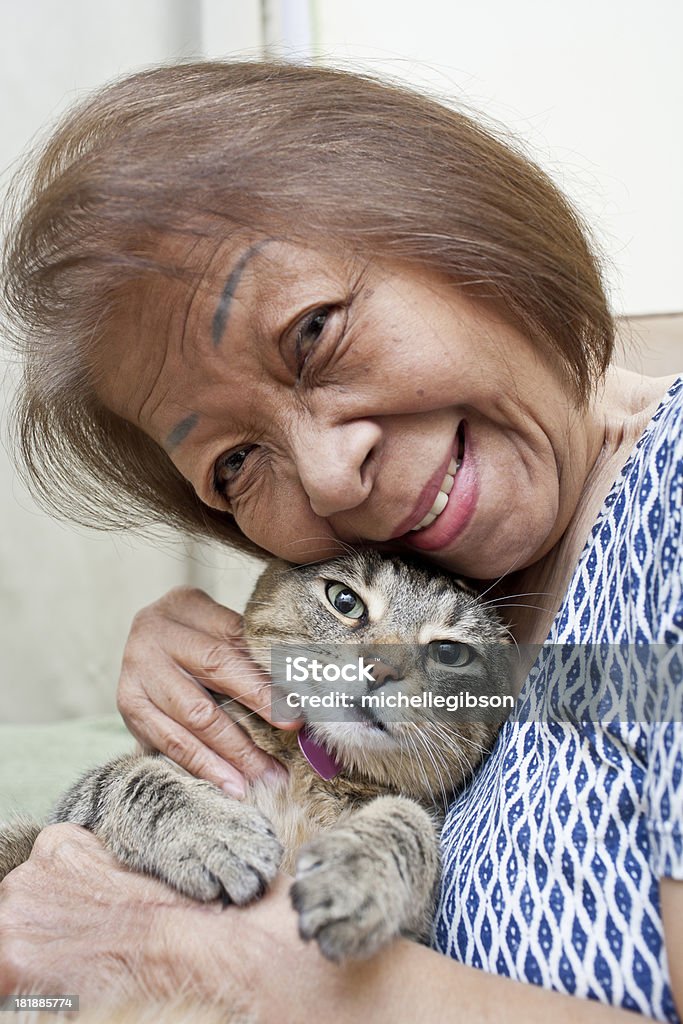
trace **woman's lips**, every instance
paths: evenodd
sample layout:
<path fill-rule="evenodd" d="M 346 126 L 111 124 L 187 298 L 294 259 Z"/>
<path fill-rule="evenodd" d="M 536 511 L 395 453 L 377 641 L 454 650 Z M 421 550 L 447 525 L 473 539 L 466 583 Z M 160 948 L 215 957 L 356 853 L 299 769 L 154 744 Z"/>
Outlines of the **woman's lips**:
<path fill-rule="evenodd" d="M 407 518 L 402 521 L 389 539 L 392 541 L 403 537 L 411 531 L 415 529 L 432 507 L 448 469 L 451 460 L 457 452 L 457 438 L 453 450 L 449 451 L 442 464 L 435 472 L 425 487 L 415 508 Z"/>
<path fill-rule="evenodd" d="M 418 550 L 435 551 L 449 546 L 465 528 L 473 515 L 478 500 L 478 478 L 471 440 L 467 425 L 463 422 L 459 427 L 456 442 L 443 464 L 431 479 L 424 492 L 417 507 L 409 519 L 402 523 L 397 533 L 392 538 Z M 451 459 L 458 456 L 459 447 L 462 455 L 445 508 L 431 524 L 420 530 L 414 530 L 430 509 L 443 481 Z"/>

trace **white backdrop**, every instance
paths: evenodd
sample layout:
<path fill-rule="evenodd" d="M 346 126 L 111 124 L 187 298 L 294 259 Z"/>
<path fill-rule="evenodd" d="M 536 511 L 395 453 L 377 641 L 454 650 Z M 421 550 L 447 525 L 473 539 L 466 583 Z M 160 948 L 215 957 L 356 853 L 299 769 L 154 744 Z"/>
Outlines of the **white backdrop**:
<path fill-rule="evenodd" d="M 683 105 L 683 4 L 678 0 L 574 0 L 548 4 L 547 0 L 481 0 L 475 4 L 442 0 L 323 0 L 315 5 L 315 48 L 325 58 L 338 63 L 340 58 L 413 81 L 443 95 L 458 97 L 504 124 L 525 140 L 538 160 L 570 195 L 592 224 L 611 265 L 610 280 L 615 311 L 632 315 L 683 310 L 683 285 L 679 252 L 683 233 L 683 133 L 680 128 Z"/>
<path fill-rule="evenodd" d="M 592 220 L 613 267 L 610 278 L 615 307 L 622 313 L 659 313 L 683 308 L 678 252 L 683 225 L 681 189 L 681 38 L 683 7 L 678 0 L 576 0 L 554 5 L 537 0 L 485 0 L 469 5 L 445 0 L 168 0 L 5 0 L 0 10 L 0 188 L 29 140 L 80 94 L 121 73 L 155 62 L 195 56 L 258 56 L 263 52 L 305 57 L 395 75 L 449 97 L 459 97 L 514 129 Z M 111 710 L 122 645 L 134 610 L 177 582 L 195 582 L 240 608 L 255 572 L 241 560 L 167 540 L 163 550 L 138 540 L 86 534 L 55 523 L 36 510 L 16 479 L 5 451 L 0 451 L 0 721 L 44 720 Z"/>

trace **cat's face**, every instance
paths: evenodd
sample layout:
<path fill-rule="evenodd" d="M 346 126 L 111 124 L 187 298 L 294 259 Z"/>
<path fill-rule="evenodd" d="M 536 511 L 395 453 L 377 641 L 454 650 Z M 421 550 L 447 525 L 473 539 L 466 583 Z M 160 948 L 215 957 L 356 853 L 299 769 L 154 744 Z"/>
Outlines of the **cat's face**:
<path fill-rule="evenodd" d="M 291 717 L 304 717 L 315 739 L 324 744 L 350 773 L 358 772 L 373 781 L 398 784 L 402 790 L 419 797 L 429 794 L 447 796 L 462 783 L 490 747 L 509 708 L 481 707 L 481 697 L 511 695 L 511 681 L 506 630 L 474 593 L 449 577 L 413 563 L 367 551 L 308 566 L 292 566 L 276 561 L 261 577 L 245 613 L 246 636 L 254 657 L 282 683 L 286 656 L 308 656 L 307 669 L 315 659 L 321 666 L 302 682 L 300 673 L 284 686 L 293 696 Z M 466 693 L 479 702 L 475 708 L 458 706 Z M 308 703 L 308 697 L 329 699 L 332 694 L 334 706 Z M 342 679 L 340 668 L 349 665 Z"/>

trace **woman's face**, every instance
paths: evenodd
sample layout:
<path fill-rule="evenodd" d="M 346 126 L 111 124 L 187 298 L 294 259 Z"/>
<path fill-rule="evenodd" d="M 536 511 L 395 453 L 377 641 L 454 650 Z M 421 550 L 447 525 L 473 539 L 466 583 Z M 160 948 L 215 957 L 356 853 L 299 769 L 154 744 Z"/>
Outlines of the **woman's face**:
<path fill-rule="evenodd" d="M 243 533 L 267 551 L 297 563 L 337 554 L 346 545 L 391 543 L 393 550 L 418 550 L 442 566 L 477 578 L 492 578 L 536 561 L 556 543 L 572 517 L 590 464 L 590 419 L 577 411 L 569 388 L 520 333 L 437 275 L 395 264 L 321 255 L 317 250 L 273 240 L 218 250 L 197 287 L 160 281 L 131 304 L 123 326 L 105 352 L 99 394 L 106 405 L 154 438 L 207 505 L 232 514 Z"/>

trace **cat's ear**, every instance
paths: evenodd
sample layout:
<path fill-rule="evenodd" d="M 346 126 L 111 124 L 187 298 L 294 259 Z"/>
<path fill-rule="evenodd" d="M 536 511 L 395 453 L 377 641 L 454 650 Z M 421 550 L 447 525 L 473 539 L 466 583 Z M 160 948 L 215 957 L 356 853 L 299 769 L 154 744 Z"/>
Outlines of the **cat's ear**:
<path fill-rule="evenodd" d="M 474 597 L 479 597 L 479 590 L 475 588 L 469 580 L 462 577 L 453 577 L 454 584 L 460 589 Z"/>
<path fill-rule="evenodd" d="M 281 558 L 274 556 L 264 554 L 260 559 L 263 563 L 265 568 L 269 569 L 272 567 L 278 568 L 285 570 L 293 567 L 293 563 L 288 562 Z"/>
<path fill-rule="evenodd" d="M 280 558 L 272 557 L 264 560 L 266 564 L 257 581 L 256 588 L 250 599 L 266 600 L 273 596 L 277 590 L 285 586 L 309 579 L 311 575 L 311 567 L 316 563 L 307 563 L 302 565 L 297 563 L 292 563 Z"/>
<path fill-rule="evenodd" d="M 280 580 L 290 574 L 292 570 L 296 568 L 295 565 L 275 556 L 262 559 L 265 564 L 262 572 L 259 578 L 259 582 L 267 580 L 274 581 Z"/>

